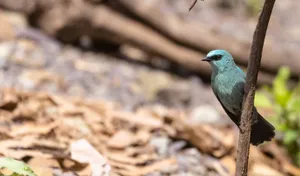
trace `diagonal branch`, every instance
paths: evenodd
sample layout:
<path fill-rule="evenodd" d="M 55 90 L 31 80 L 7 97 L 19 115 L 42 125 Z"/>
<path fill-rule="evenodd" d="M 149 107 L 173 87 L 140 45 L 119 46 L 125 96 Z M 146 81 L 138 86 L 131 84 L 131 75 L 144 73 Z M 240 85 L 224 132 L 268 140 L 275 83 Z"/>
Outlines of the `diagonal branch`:
<path fill-rule="evenodd" d="M 189 11 L 191 11 L 196 4 L 198 0 L 194 0 L 190 7 L 189 6 Z M 200 0 L 203 1 L 205 0 Z"/>
<path fill-rule="evenodd" d="M 260 66 L 261 59 L 262 53 L 266 32 L 275 1 L 276 0 L 265 0 L 265 2 L 257 24 L 256 29 L 254 33 L 250 57 L 248 64 L 244 98 L 243 103 L 243 108 L 241 118 L 240 131 L 237 154 L 236 176 L 246 176 L 248 171 L 248 163 L 250 143 L 251 129 L 252 119 L 252 115 L 254 104 L 254 99 L 257 80 L 258 73 Z"/>
<path fill-rule="evenodd" d="M 190 12 L 195 5 L 196 5 L 197 1 L 198 0 L 194 0 L 194 1 L 189 8 L 189 10 Z"/>

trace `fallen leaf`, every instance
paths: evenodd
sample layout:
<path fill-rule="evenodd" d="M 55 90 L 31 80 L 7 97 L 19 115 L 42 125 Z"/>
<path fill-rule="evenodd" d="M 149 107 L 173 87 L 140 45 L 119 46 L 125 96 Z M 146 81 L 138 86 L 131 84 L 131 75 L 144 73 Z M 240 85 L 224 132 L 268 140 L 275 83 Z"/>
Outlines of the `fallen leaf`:
<path fill-rule="evenodd" d="M 29 160 L 28 164 L 33 170 L 37 175 L 42 176 L 53 176 L 53 168 L 60 168 L 58 161 L 52 158 L 34 157 L 33 158 Z"/>
<path fill-rule="evenodd" d="M 136 143 L 140 145 L 147 145 L 149 142 L 151 137 L 151 133 L 150 133 L 147 131 L 143 130 L 139 130 L 136 135 Z"/>
<path fill-rule="evenodd" d="M 4 90 L 1 94 L 0 103 L 0 108 L 4 110 L 11 111 L 12 111 L 17 107 L 18 101 L 19 100 L 17 95 L 12 92 L 8 90 Z"/>
<path fill-rule="evenodd" d="M 56 168 L 54 167 L 58 168 L 60 167 L 58 161 L 56 159 L 52 158 L 35 157 L 34 157 L 28 161 L 28 165 L 33 166 L 45 167 L 52 168 Z"/>
<path fill-rule="evenodd" d="M 108 151 L 104 153 L 106 154 L 106 155 L 110 162 L 111 161 L 115 161 L 119 163 L 129 164 L 130 165 L 134 165 L 145 164 L 145 163 L 153 161 L 157 159 L 158 157 L 156 153 L 141 153 L 135 156 L 130 156 L 125 153 L 121 151 L 121 152 Z"/>
<path fill-rule="evenodd" d="M 235 159 L 231 156 L 225 156 L 227 157 L 223 157 L 221 160 L 221 163 L 228 169 L 229 173 L 229 175 L 234 175 L 235 171 L 236 164 Z"/>
<path fill-rule="evenodd" d="M 51 158 L 52 156 L 51 154 L 43 153 L 43 152 L 38 150 L 30 149 L 28 148 L 32 147 L 35 137 L 29 136 L 28 137 L 24 137 L 20 140 L 14 140 L 12 139 L 0 141 L 0 145 L 1 145 L 0 149 L 0 153 L 4 155 L 5 156 L 14 158 L 19 159 L 21 159 L 26 156 L 36 157 Z"/>
<path fill-rule="evenodd" d="M 139 116 L 132 113 L 126 112 L 119 112 L 113 111 L 115 112 L 110 112 L 110 116 L 114 118 L 130 122 L 130 123 L 135 124 L 139 126 L 147 127 L 151 129 L 161 128 L 163 125 L 162 121 L 158 119 L 148 116 Z"/>
<path fill-rule="evenodd" d="M 166 167 L 176 164 L 176 159 L 172 158 L 167 158 L 169 159 L 160 160 L 146 166 L 132 166 L 125 164 L 117 162 L 112 162 L 111 160 L 111 164 L 115 166 L 124 169 L 120 169 L 116 170 L 116 172 L 121 174 L 130 176 L 145 175 L 152 173 Z"/>
<path fill-rule="evenodd" d="M 122 149 L 126 148 L 126 147 L 131 145 L 136 142 L 136 138 L 134 134 L 128 131 L 124 130 L 120 130 L 110 138 L 107 144 L 107 146 L 113 148 Z"/>
<path fill-rule="evenodd" d="M 12 126 L 12 129 L 10 133 L 9 134 L 14 137 L 26 135 L 30 135 L 35 134 L 43 135 L 48 133 L 52 130 L 58 126 L 59 122 L 57 121 L 51 123 L 50 124 L 40 125 L 37 126 L 36 124 L 32 123 L 28 123 L 20 125 L 16 125 Z"/>
<path fill-rule="evenodd" d="M 30 165 L 31 169 L 39 176 L 54 176 L 53 171 L 51 168 L 42 167 L 34 165 Z"/>
<path fill-rule="evenodd" d="M 282 174 L 270 167 L 264 164 L 260 163 L 255 163 L 252 167 L 252 168 L 249 175 L 254 176 L 283 176 L 283 174 Z"/>
<path fill-rule="evenodd" d="M 79 162 L 85 163 L 89 163 L 91 167 L 92 172 L 92 176 L 108 176 L 110 172 L 110 165 L 108 165 L 106 160 L 105 159 L 89 142 L 84 139 L 82 139 L 71 143 L 70 149 L 71 151 L 71 158 Z"/>

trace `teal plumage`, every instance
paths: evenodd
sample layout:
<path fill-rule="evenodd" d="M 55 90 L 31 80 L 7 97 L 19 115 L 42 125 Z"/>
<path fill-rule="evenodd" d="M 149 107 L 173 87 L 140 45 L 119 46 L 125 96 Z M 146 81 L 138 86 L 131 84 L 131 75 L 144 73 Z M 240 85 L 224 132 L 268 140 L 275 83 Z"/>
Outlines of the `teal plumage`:
<path fill-rule="evenodd" d="M 213 91 L 223 108 L 227 114 L 236 125 L 239 126 L 240 119 L 244 92 L 244 88 L 246 75 L 235 63 L 230 53 L 224 50 L 213 50 L 207 54 L 206 58 L 203 59 L 203 61 L 208 61 L 210 64 L 213 70 L 211 78 L 211 83 Z M 274 137 L 275 133 L 275 128 L 268 122 L 257 112 L 256 108 L 254 108 L 253 117 L 251 137 L 250 141 L 253 145 L 257 145 L 262 143 L 265 141 L 270 141 Z"/>

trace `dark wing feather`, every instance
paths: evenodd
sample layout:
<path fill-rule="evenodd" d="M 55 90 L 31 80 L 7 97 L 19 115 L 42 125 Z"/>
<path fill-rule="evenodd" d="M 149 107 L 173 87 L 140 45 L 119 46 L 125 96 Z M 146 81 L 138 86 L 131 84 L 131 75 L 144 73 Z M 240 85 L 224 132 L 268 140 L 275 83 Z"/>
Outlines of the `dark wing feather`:
<path fill-rule="evenodd" d="M 272 124 L 271 124 L 262 117 L 257 111 L 255 107 L 254 108 L 254 114 L 251 134 L 250 143 L 254 145 L 258 145 L 264 142 L 265 141 L 270 141 L 275 135 L 274 129 L 275 131 L 275 129 Z M 238 113 L 238 115 L 236 115 L 232 113 L 228 110 L 226 108 L 222 103 L 219 98 L 217 94 L 213 91 L 218 100 L 226 113 L 237 126 L 239 127 L 240 119 L 241 112 Z"/>
<path fill-rule="evenodd" d="M 226 108 L 222 103 L 219 98 L 217 94 L 215 92 L 215 95 L 223 108 L 226 113 L 234 123 L 238 126 L 239 126 L 240 119 L 239 121 L 240 117 L 240 113 L 237 117 L 237 115 L 235 115 L 228 110 Z"/>
<path fill-rule="evenodd" d="M 233 110 L 237 113 L 234 114 L 227 109 L 222 103 L 219 98 L 217 92 L 214 88 L 214 85 L 212 88 L 215 95 L 222 106 L 224 110 L 226 113 L 234 123 L 238 126 L 239 126 L 241 113 L 242 101 L 241 99 L 240 103 L 241 101 L 240 108 L 241 109 L 235 109 Z M 244 81 L 239 81 L 241 82 L 236 83 L 233 89 L 233 92 L 240 92 L 241 97 L 243 97 L 244 91 L 244 85 L 245 85 Z M 241 73 L 242 73 L 244 74 L 245 73 L 241 71 Z"/>

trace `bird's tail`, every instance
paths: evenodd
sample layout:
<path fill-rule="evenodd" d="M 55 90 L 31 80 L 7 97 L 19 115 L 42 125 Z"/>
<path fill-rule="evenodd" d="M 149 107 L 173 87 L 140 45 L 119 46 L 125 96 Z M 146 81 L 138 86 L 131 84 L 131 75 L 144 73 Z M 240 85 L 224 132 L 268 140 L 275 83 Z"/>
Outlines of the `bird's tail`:
<path fill-rule="evenodd" d="M 257 115 L 257 119 L 252 125 L 251 135 L 251 139 L 250 140 L 251 144 L 256 145 L 256 146 L 264 142 L 265 141 L 270 141 L 275 135 L 274 129 L 275 131 L 275 129 L 273 125 L 271 124 L 266 120 L 255 110 L 255 111 Z"/>

